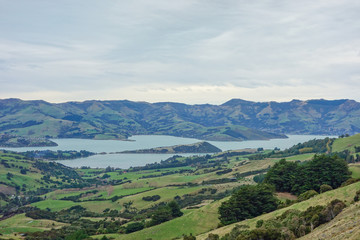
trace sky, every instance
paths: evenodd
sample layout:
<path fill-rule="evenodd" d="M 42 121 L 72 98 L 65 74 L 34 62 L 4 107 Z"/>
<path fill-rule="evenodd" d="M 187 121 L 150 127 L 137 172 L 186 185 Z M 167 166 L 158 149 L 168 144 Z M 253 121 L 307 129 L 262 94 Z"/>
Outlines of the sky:
<path fill-rule="evenodd" d="M 284 0 L 263 0 L 259 1 L 239 0 L 183 0 L 179 1 L 159 0 L 60 0 L 56 1 L 42 0 L 0 0 L 0 98 L 20 98 L 26 100 L 42 99 L 51 102 L 95 100 L 124 100 L 158 102 L 170 101 L 191 104 L 221 104 L 233 98 L 255 101 L 289 101 L 293 99 L 353 99 L 360 102 L 360 0 L 304 0 L 300 1 Z"/>

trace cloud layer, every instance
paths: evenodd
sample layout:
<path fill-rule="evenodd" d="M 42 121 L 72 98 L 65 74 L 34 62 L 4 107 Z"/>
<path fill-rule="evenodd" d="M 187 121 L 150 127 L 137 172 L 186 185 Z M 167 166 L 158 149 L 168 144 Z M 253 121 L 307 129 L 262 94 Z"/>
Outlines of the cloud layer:
<path fill-rule="evenodd" d="M 323 98 L 331 99 L 342 98 L 351 98 L 359 101 L 360 75 L 360 2 L 355 0 L 285 1 L 197 1 L 193 0 L 175 1 L 156 0 L 144 1 L 83 0 L 79 1 L 66 0 L 62 1 L 25 0 L 13 1 L 0 0 L 0 94 L 1 98 L 16 97 L 27 99 L 43 99 L 53 102 L 93 99 L 127 99 L 141 101 L 176 101 L 188 103 L 222 103 L 234 97 L 257 101 Z"/>

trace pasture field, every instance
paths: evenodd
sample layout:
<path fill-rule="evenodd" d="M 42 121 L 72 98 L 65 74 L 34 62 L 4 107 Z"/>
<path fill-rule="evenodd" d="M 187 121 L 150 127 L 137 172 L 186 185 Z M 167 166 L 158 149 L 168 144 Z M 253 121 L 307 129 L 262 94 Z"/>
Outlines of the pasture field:
<path fill-rule="evenodd" d="M 349 164 L 349 169 L 352 173 L 352 177 L 355 178 L 360 178 L 360 164 Z"/>
<path fill-rule="evenodd" d="M 32 232 L 49 230 L 52 228 L 59 228 L 68 224 L 58 222 L 50 220 L 40 219 L 35 220 L 31 218 L 26 217 L 25 214 L 19 214 L 10 218 L 0 221 L 0 233 L 4 235 L 1 237 L 11 238 L 15 238 L 15 239 L 20 237 L 19 234 L 15 234 L 13 233 Z"/>
<path fill-rule="evenodd" d="M 160 240 L 165 240 L 177 238 L 181 238 L 183 234 L 190 235 L 190 233 L 194 235 L 200 234 L 216 228 L 219 222 L 218 218 L 218 214 L 217 210 L 221 203 L 221 201 L 214 201 L 214 202 L 198 209 L 188 210 L 184 210 L 184 215 L 180 217 L 164 223 L 154 226 L 150 228 L 146 228 L 140 231 L 133 233 L 125 235 L 113 234 L 108 234 L 105 236 L 121 240 L 140 240 L 150 238 Z M 98 235 L 93 237 L 100 240 L 103 235 Z"/>
<path fill-rule="evenodd" d="M 332 152 L 341 152 L 345 150 L 348 150 L 353 153 L 355 152 L 355 146 L 360 146 L 360 134 L 357 134 L 352 136 L 344 138 L 338 138 L 333 142 L 332 147 Z"/>

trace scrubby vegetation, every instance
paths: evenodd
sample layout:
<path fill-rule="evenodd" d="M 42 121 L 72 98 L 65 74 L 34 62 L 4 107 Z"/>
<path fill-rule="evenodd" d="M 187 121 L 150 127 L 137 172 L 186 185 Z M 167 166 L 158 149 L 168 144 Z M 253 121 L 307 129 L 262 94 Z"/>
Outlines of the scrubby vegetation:
<path fill-rule="evenodd" d="M 46 150 L 39 150 L 35 151 L 27 151 L 20 154 L 24 155 L 26 158 L 33 159 L 37 159 L 56 160 L 60 160 L 73 159 L 87 157 L 94 155 L 95 155 L 95 153 L 84 150 L 78 151 L 66 151 L 60 150 L 56 151 Z"/>
<path fill-rule="evenodd" d="M 325 138 L 323 139 L 316 139 L 312 140 L 302 143 L 300 143 L 282 151 L 276 149 L 268 153 L 261 153 L 250 156 L 249 159 L 254 160 L 262 159 L 267 158 L 282 158 L 295 155 L 307 153 L 324 153 L 328 152 L 328 154 L 331 150 L 330 147 L 333 142 L 336 139 L 332 138 Z"/>
<path fill-rule="evenodd" d="M 251 240 L 258 239 L 281 240 L 289 240 L 301 237 L 311 232 L 320 225 L 328 222 L 335 218 L 346 206 L 342 201 L 335 199 L 325 206 L 319 205 L 314 207 L 310 207 L 305 211 L 293 210 L 288 210 L 278 217 L 264 221 L 263 220 L 259 220 L 256 225 L 256 229 L 249 230 L 237 225 L 230 233 L 221 238 L 221 240 Z"/>

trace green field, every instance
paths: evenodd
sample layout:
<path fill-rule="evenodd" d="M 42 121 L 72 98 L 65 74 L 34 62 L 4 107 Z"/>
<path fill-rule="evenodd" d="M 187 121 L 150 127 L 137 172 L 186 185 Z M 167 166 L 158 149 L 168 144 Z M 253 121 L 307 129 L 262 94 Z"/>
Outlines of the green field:
<path fill-rule="evenodd" d="M 349 169 L 352 173 L 352 177 L 355 178 L 360 178 L 360 165 L 358 164 L 351 164 L 350 166 L 349 164 Z"/>
<path fill-rule="evenodd" d="M 32 232 L 49 230 L 52 228 L 59 228 L 63 226 L 68 225 L 67 224 L 45 219 L 35 220 L 31 218 L 26 217 L 25 214 L 19 214 L 10 218 L 0 221 L 0 233 L 5 237 L 14 238 L 19 237 L 14 235 L 15 233 L 28 232 Z"/>
<path fill-rule="evenodd" d="M 203 187 L 199 186 L 195 186 L 197 187 L 166 187 L 155 189 L 151 191 L 142 194 L 138 194 L 133 196 L 126 197 L 119 200 L 116 202 L 121 205 L 126 202 L 130 201 L 134 201 L 133 206 L 137 208 L 138 209 L 142 209 L 146 208 L 151 207 L 151 205 L 160 203 L 161 202 L 168 202 L 174 199 L 175 196 L 182 196 L 185 194 L 191 194 L 191 193 L 195 194 Z M 161 198 L 155 202 L 151 201 L 145 201 L 141 199 L 145 196 L 151 196 L 154 195 L 159 195 Z"/>
<path fill-rule="evenodd" d="M 175 219 L 150 228 L 145 229 L 137 232 L 125 235 L 113 234 L 109 234 L 105 236 L 109 237 L 113 237 L 114 239 L 127 240 L 141 240 L 149 238 L 160 240 L 165 240 L 177 238 L 181 238 L 183 234 L 191 234 L 196 235 L 216 228 L 219 222 L 217 209 L 221 203 L 219 200 L 201 208 L 194 210 L 186 210 L 183 216 Z M 103 235 L 93 236 L 100 240 Z"/>
<path fill-rule="evenodd" d="M 332 152 L 341 152 L 345 150 L 348 150 L 353 153 L 355 152 L 355 146 L 360 146 L 360 134 L 357 134 L 352 136 L 344 138 L 340 138 L 336 139 L 332 145 Z"/>
<path fill-rule="evenodd" d="M 33 206 L 42 209 L 46 209 L 48 208 L 53 211 L 58 211 L 77 205 L 79 205 L 79 203 L 75 203 L 71 201 L 59 200 L 52 200 L 48 199 L 50 200 L 46 200 L 30 204 Z"/>

